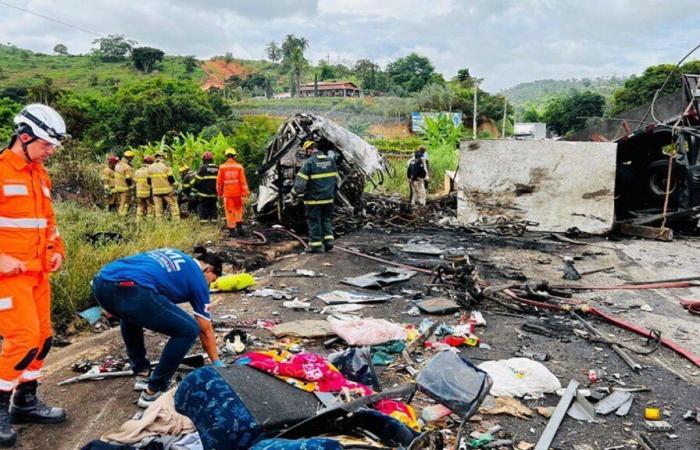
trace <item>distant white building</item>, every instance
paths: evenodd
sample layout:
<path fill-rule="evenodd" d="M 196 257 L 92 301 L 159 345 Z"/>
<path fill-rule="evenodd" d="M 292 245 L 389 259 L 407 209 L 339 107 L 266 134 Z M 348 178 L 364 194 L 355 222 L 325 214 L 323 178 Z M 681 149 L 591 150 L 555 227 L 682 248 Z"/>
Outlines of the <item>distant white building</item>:
<path fill-rule="evenodd" d="M 546 139 L 547 135 L 546 132 L 546 123 L 534 123 L 536 122 L 518 123 L 516 122 L 514 125 L 514 129 L 513 138 L 518 139 L 528 139 L 539 140 Z"/>

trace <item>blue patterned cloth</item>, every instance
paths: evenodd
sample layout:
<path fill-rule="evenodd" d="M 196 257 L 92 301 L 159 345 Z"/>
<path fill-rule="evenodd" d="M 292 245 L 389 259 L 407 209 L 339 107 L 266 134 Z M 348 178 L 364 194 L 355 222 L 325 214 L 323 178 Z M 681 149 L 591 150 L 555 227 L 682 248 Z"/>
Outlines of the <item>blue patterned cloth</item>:
<path fill-rule="evenodd" d="M 294 440 L 278 439 L 268 439 L 261 441 L 253 446 L 250 450 L 342 450 L 343 448 L 340 443 L 332 439 L 318 438 L 311 439 Z"/>
<path fill-rule="evenodd" d="M 229 386 L 212 367 L 204 367 L 194 371 L 183 380 L 177 390 L 174 398 L 177 411 L 191 419 L 198 431 L 205 450 L 246 450 L 263 437 L 262 433 L 254 419 L 239 397 L 232 390 Z"/>

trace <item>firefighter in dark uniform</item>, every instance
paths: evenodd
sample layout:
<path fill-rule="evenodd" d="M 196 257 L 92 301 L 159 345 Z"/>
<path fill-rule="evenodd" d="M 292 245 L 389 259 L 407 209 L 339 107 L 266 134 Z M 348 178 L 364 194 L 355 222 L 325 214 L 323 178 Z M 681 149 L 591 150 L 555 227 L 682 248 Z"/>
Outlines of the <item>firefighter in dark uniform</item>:
<path fill-rule="evenodd" d="M 337 179 L 338 175 L 335 162 L 333 159 L 318 151 L 316 143 L 312 141 L 306 141 L 301 148 L 306 151 L 307 158 L 297 176 L 291 194 L 295 197 L 303 195 L 309 234 L 309 253 L 320 253 L 324 248 L 327 253 L 333 249 L 334 238 L 332 224 L 333 205 L 337 187 Z"/>
<path fill-rule="evenodd" d="M 196 213 L 197 197 L 193 192 L 193 187 L 196 175 L 196 173 L 188 166 L 182 166 L 179 170 L 180 182 L 178 186 L 180 208 L 182 210 L 185 205 L 187 206 L 187 211 L 190 215 Z"/>
<path fill-rule="evenodd" d="M 216 183 L 218 171 L 218 165 L 214 164 L 212 152 L 204 152 L 202 157 L 203 163 L 199 168 L 194 179 L 193 192 L 197 197 L 197 210 L 200 222 L 209 222 L 216 221 L 217 217 L 217 196 Z"/>

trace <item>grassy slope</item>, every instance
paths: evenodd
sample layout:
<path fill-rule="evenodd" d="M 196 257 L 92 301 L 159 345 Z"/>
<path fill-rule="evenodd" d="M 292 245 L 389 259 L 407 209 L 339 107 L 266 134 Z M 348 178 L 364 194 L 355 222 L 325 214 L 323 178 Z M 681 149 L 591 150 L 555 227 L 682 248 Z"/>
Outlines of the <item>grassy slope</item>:
<path fill-rule="evenodd" d="M 27 87 L 40 83 L 40 77 L 47 77 L 53 80 L 55 86 L 64 89 L 82 91 L 80 92 L 102 91 L 111 87 L 110 79 L 117 80 L 121 83 L 125 83 L 150 76 L 135 69 L 127 62 L 107 63 L 95 60 L 88 56 L 52 56 L 33 53 L 28 51 L 0 45 L 0 89 L 10 87 Z M 184 57 L 174 56 L 166 56 L 161 65 L 161 69 L 157 73 L 168 75 L 174 77 L 187 77 L 183 62 Z M 206 75 L 199 67 L 190 75 L 193 79 L 203 82 Z M 97 75 L 97 84 L 93 83 L 92 75 Z"/>
<path fill-rule="evenodd" d="M 522 83 L 502 91 L 500 93 L 506 96 L 511 103 L 520 108 L 533 106 L 541 110 L 549 100 L 559 95 L 568 93 L 572 90 L 577 91 L 584 91 L 588 90 L 602 95 L 608 100 L 612 98 L 613 93 L 623 85 L 625 79 L 621 77 L 613 77 L 609 78 L 585 79 L 554 80 L 550 79 Z"/>

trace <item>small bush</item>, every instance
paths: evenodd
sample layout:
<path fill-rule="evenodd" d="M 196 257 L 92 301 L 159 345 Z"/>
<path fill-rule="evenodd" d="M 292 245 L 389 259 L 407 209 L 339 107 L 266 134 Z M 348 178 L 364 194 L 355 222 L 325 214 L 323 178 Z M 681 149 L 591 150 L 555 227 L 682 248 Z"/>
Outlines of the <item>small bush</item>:
<path fill-rule="evenodd" d="M 55 204 L 57 220 L 67 249 L 67 258 L 60 271 L 52 275 L 51 280 L 53 295 L 52 311 L 56 329 L 62 331 L 75 317 L 76 313 L 96 304 L 91 293 L 90 281 L 103 265 L 116 259 L 143 251 L 164 247 L 172 247 L 187 251 L 191 250 L 192 246 L 217 238 L 219 229 L 214 225 L 200 225 L 198 221 L 188 219 L 177 222 L 168 222 L 147 220 L 137 225 L 132 218 L 126 220 L 113 213 L 95 208 L 87 208 L 72 202 L 63 202 Z M 118 242 L 107 241 L 92 245 L 85 235 L 99 232 L 110 232 L 119 233 L 123 239 Z"/>

